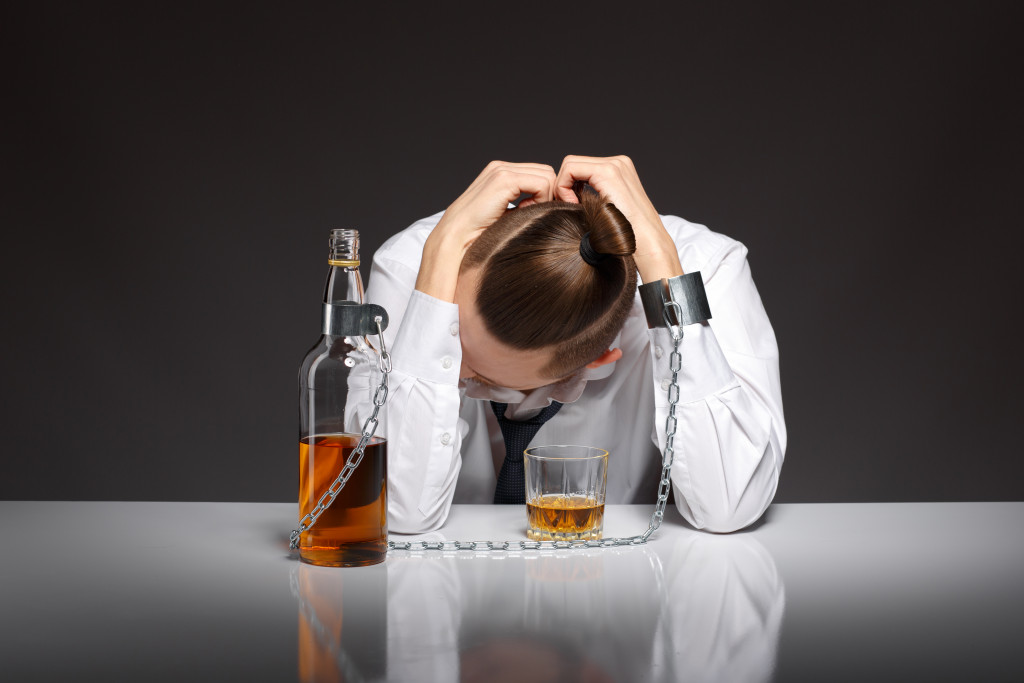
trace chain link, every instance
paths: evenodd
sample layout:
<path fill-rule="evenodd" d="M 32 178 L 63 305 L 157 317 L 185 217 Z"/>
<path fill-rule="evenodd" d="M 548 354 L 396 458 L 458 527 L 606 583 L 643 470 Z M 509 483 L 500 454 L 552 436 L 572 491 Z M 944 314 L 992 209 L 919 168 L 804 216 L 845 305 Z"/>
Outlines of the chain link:
<path fill-rule="evenodd" d="M 671 484 L 670 474 L 674 459 L 674 438 L 677 426 L 676 409 L 679 398 L 678 375 L 682 365 L 680 348 L 683 335 L 682 328 L 673 321 L 681 319 L 681 309 L 675 301 L 666 301 L 663 315 L 672 339 L 672 349 L 669 360 L 671 378 L 668 390 L 669 411 L 666 420 L 666 439 L 656 505 L 646 531 L 637 536 L 599 539 L 563 541 L 544 541 L 522 540 L 497 542 L 491 541 L 388 541 L 388 549 L 395 551 L 457 551 L 480 552 L 505 551 L 561 550 L 644 545 L 663 522 Z M 300 521 L 299 529 L 291 532 L 291 549 L 297 549 L 300 534 L 311 526 L 341 490 L 362 458 L 364 446 L 376 429 L 378 411 L 387 395 L 387 376 L 391 369 L 391 359 L 384 345 L 379 316 L 377 322 L 382 351 L 378 364 L 383 374 L 382 382 L 374 396 L 374 412 L 363 427 L 363 435 L 357 448 L 327 492 L 323 495 L 314 510 Z M 367 435 L 367 427 L 372 423 L 373 428 Z M 382 389 L 383 393 L 379 404 L 377 399 Z M 311 518 L 309 524 L 305 523 L 306 518 Z"/>
<path fill-rule="evenodd" d="M 352 474 L 363 458 L 366 445 L 374 435 L 379 423 L 377 415 L 384 404 L 388 393 L 388 378 L 392 368 L 392 362 L 384 341 L 381 316 L 374 317 L 381 348 L 381 352 L 378 358 L 378 367 L 382 374 L 381 382 L 374 393 L 372 414 L 364 423 L 359 441 L 337 477 L 320 498 L 314 508 L 300 520 L 298 529 L 291 531 L 289 540 L 290 549 L 295 550 L 299 548 L 301 534 L 313 526 L 322 513 L 329 507 L 347 483 Z"/>

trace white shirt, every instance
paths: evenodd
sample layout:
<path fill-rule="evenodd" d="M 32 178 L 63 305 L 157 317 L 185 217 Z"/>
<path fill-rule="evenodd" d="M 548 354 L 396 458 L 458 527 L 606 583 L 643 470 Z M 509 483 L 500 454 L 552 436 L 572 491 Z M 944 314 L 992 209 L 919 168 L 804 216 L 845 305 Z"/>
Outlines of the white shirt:
<path fill-rule="evenodd" d="M 442 526 L 452 503 L 491 503 L 505 451 L 501 433 L 487 399 L 509 404 L 508 417 L 523 420 L 555 400 L 565 403 L 557 415 L 541 427 L 531 445 L 568 443 L 598 446 L 609 451 L 606 501 L 610 504 L 654 502 L 660 476 L 668 403 L 669 359 L 672 341 L 666 328 L 648 329 L 638 293 L 615 345 L 623 354 L 620 360 L 583 373 L 578 381 L 522 392 L 460 381 L 461 353 L 458 306 L 414 290 L 424 242 L 444 212 L 438 212 L 390 238 L 374 255 L 366 299 L 387 309 L 390 321 L 384 336 L 393 359 L 390 389 L 378 431 L 388 439 L 388 530 L 416 534 Z M 675 502 L 682 516 L 695 527 L 720 532 L 740 529 L 759 519 L 776 492 L 786 444 L 776 339 L 750 274 L 743 244 L 675 216 L 660 216 L 677 247 L 684 272 L 701 271 L 713 318 L 709 324 L 684 326 L 672 478 Z"/>

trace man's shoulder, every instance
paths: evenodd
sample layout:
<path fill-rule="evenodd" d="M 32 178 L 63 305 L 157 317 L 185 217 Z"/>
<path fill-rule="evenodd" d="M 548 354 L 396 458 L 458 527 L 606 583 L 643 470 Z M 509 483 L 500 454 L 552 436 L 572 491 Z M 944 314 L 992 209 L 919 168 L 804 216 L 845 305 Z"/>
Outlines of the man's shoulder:
<path fill-rule="evenodd" d="M 422 249 L 427 238 L 444 214 L 443 210 L 430 216 L 419 219 L 406 228 L 388 238 L 375 253 L 373 257 L 374 261 L 381 260 L 400 263 L 414 269 L 418 269 L 422 254 Z"/>
<path fill-rule="evenodd" d="M 689 272 L 695 270 L 710 271 L 729 254 L 736 253 L 745 256 L 746 248 L 741 242 L 724 234 L 713 231 L 703 224 L 695 223 L 674 215 L 661 215 L 662 222 L 676 245 L 684 271 Z"/>

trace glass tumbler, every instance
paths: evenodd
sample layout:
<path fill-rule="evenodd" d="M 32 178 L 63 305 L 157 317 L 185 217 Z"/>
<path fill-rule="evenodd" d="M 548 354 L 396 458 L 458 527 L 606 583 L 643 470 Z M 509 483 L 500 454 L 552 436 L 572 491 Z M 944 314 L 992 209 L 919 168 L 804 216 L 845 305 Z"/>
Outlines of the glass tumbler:
<path fill-rule="evenodd" d="M 573 445 L 549 445 L 525 449 L 525 469 L 527 524 L 527 537 L 533 540 L 586 540 L 602 538 L 607 474 L 608 451 L 596 447 Z"/>

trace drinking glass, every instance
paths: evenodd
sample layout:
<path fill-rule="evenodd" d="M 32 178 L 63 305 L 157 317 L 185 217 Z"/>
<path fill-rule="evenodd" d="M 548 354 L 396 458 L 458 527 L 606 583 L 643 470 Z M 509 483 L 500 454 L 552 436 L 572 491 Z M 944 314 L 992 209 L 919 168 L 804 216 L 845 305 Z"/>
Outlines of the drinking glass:
<path fill-rule="evenodd" d="M 608 451 L 596 447 L 573 445 L 549 445 L 525 449 L 525 480 L 526 484 L 527 536 L 533 540 L 586 540 L 602 538 L 607 474 Z"/>

